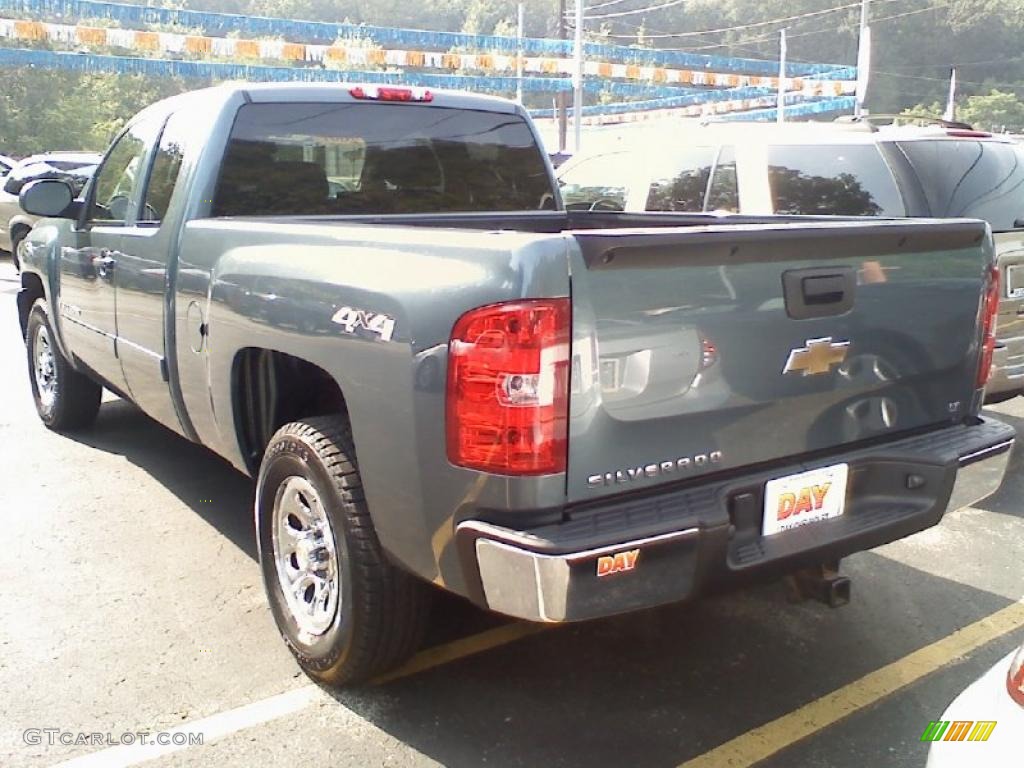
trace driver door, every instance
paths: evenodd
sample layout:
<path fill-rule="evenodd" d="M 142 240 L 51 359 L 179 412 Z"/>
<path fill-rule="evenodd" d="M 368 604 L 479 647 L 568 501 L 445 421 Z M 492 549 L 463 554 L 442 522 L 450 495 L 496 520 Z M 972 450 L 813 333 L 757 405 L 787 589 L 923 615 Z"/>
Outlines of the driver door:
<path fill-rule="evenodd" d="M 71 353 L 113 387 L 123 391 L 127 388 L 118 355 L 114 270 L 120 251 L 125 223 L 129 215 L 137 206 L 137 197 L 141 192 L 142 174 L 147 156 L 159 127 L 159 120 L 141 120 L 128 127 L 110 148 L 93 181 L 77 240 L 73 247 L 62 247 L 60 257 L 60 298 L 58 304 L 64 338 Z"/>

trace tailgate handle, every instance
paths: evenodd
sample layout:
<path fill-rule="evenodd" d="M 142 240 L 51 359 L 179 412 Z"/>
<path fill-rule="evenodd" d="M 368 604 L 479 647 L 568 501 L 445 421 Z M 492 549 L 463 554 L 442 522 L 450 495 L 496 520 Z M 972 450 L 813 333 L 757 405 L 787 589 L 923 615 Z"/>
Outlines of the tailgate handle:
<path fill-rule="evenodd" d="M 806 277 L 802 279 L 802 288 L 804 301 L 808 304 L 830 304 L 842 301 L 846 286 L 845 279 L 841 274 L 816 277 Z"/>
<path fill-rule="evenodd" d="M 856 284 L 856 270 L 851 267 L 836 267 L 834 268 L 813 268 L 787 271 L 783 273 L 783 284 L 787 314 L 794 319 L 806 319 L 844 314 L 853 307 Z"/>

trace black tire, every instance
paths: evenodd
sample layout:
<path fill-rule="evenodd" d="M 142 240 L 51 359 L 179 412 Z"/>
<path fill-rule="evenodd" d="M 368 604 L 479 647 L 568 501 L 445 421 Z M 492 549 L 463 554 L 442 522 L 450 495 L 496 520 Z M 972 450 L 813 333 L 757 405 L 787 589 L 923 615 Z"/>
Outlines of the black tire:
<path fill-rule="evenodd" d="M 16 271 L 21 272 L 21 267 L 18 253 L 18 249 L 21 242 L 29 233 L 30 229 L 22 226 L 17 226 L 11 232 L 11 258 Z"/>
<path fill-rule="evenodd" d="M 304 671 L 318 681 L 334 686 L 364 681 L 401 663 L 419 647 L 427 624 L 432 590 L 426 583 L 391 564 L 383 552 L 368 512 L 357 467 L 350 426 L 343 416 L 325 416 L 284 425 L 269 442 L 259 472 L 256 503 L 260 564 L 270 605 L 282 637 Z M 290 484 L 306 482 L 313 488 L 326 515 L 335 556 L 332 562 L 340 574 L 340 597 L 332 612 L 326 609 L 320 615 L 331 623 L 320 634 L 304 633 L 284 593 L 275 550 L 274 529 L 278 523 L 275 508 L 281 494 L 287 495 Z M 323 562 L 319 555 L 308 562 Z"/>
<path fill-rule="evenodd" d="M 44 299 L 37 299 L 30 312 L 26 332 L 26 344 L 30 383 L 37 412 L 40 418 L 47 427 L 56 431 L 76 430 L 90 426 L 94 422 L 100 406 L 102 387 L 87 376 L 74 370 L 54 342 L 54 334 Z M 51 366 L 48 376 L 50 381 L 39 381 L 36 362 L 40 346 L 44 340 L 49 347 Z"/>

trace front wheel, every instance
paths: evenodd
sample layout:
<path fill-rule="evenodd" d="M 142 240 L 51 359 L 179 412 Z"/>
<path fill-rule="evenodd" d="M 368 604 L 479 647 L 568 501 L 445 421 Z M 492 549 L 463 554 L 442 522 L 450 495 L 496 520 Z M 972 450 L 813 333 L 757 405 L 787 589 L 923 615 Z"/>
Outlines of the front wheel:
<path fill-rule="evenodd" d="M 102 387 L 85 375 L 73 369 L 56 345 L 52 328 L 44 300 L 38 299 L 30 311 L 26 331 L 26 343 L 30 383 L 37 412 L 46 427 L 58 431 L 86 428 L 94 422 L 100 406 Z"/>
<path fill-rule="evenodd" d="M 377 537 L 365 503 L 349 425 L 342 416 L 313 418 L 284 425 L 269 442 L 260 468 L 256 498 L 259 556 L 266 591 L 279 631 L 302 668 L 314 678 L 333 686 L 365 680 L 400 663 L 419 647 L 426 625 L 430 599 L 429 586 L 388 562 Z"/>

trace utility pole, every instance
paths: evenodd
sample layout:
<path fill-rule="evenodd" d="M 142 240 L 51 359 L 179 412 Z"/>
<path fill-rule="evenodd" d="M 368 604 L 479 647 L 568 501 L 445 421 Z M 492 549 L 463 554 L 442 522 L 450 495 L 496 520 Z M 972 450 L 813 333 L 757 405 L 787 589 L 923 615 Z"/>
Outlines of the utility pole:
<path fill-rule="evenodd" d="M 524 7 L 523 3 L 518 3 L 517 43 L 516 75 L 517 79 L 516 96 L 517 102 L 521 105 L 523 102 L 523 51 L 524 23 Z"/>
<path fill-rule="evenodd" d="M 558 151 L 563 154 L 566 150 L 567 140 L 567 94 L 563 91 L 559 91 L 556 95 L 556 114 L 558 129 Z M 567 39 L 567 32 L 565 20 L 566 16 L 566 0 L 559 0 L 558 25 L 558 36 L 561 41 Z"/>
<path fill-rule="evenodd" d="M 786 28 L 780 31 L 780 55 L 777 98 L 777 123 L 781 125 L 784 121 L 785 93 L 786 89 L 785 81 L 786 75 L 786 59 L 787 55 Z"/>
<path fill-rule="evenodd" d="M 955 121 L 956 117 L 955 105 L 956 83 L 956 69 L 954 66 L 951 71 L 948 96 L 946 108 L 942 118 L 947 121 Z"/>
<path fill-rule="evenodd" d="M 871 45 L 871 34 L 869 24 L 869 0 L 862 0 L 859 33 L 857 68 L 857 80 L 856 99 L 854 109 L 854 116 L 859 117 L 863 115 L 863 105 L 865 101 L 870 71 Z"/>
<path fill-rule="evenodd" d="M 583 34 L 584 12 L 584 0 L 576 0 L 574 47 L 575 66 L 574 83 L 574 152 L 579 152 L 581 147 L 583 95 Z"/>

